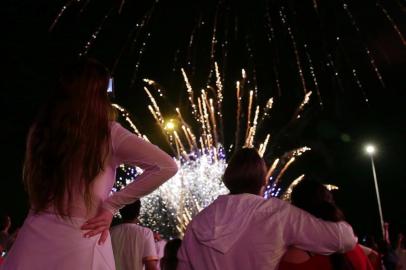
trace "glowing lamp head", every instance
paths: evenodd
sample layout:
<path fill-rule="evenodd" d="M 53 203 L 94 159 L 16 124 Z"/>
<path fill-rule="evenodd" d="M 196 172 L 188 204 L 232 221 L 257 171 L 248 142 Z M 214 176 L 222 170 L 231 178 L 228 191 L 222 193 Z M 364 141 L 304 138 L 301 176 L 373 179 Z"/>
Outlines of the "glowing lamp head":
<path fill-rule="evenodd" d="M 373 155 L 376 151 L 375 147 L 372 145 L 368 145 L 365 147 L 365 151 L 366 151 L 368 155 Z"/>

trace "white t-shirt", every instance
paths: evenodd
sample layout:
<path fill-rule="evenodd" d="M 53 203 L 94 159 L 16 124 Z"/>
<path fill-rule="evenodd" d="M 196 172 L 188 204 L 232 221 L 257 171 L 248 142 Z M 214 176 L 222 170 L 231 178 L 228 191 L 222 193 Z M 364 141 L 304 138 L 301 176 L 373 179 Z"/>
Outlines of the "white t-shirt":
<path fill-rule="evenodd" d="M 157 254 L 159 261 L 161 260 L 164 255 L 164 249 L 167 242 L 166 240 L 162 239 L 160 240 L 155 242 L 155 243 Z M 160 269 L 160 262 L 158 262 L 157 267 L 158 270 Z"/>
<path fill-rule="evenodd" d="M 111 235 L 113 251 L 115 260 L 116 270 L 143 270 L 143 261 L 148 260 L 158 260 L 155 244 L 152 231 L 150 229 L 131 223 L 125 223 L 112 227 L 110 231 Z"/>

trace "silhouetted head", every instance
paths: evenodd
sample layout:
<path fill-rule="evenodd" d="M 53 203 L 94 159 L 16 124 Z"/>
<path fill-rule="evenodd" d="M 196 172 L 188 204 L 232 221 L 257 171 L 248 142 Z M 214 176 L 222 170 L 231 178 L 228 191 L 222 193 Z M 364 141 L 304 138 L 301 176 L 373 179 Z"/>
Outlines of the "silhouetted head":
<path fill-rule="evenodd" d="M 336 206 L 332 195 L 330 191 L 322 184 L 318 182 L 313 180 L 305 179 L 298 184 L 293 190 L 291 196 L 292 204 L 310 213 L 319 218 L 330 221 L 340 221 L 345 219 L 340 209 Z"/>
<path fill-rule="evenodd" d="M 120 213 L 123 219 L 123 221 L 131 221 L 139 217 L 141 206 L 141 202 L 142 201 L 138 200 L 133 203 L 128 205 L 127 205 L 120 210 Z"/>
<path fill-rule="evenodd" d="M 262 188 L 265 184 L 265 180 L 267 171 L 265 162 L 260 156 L 256 150 L 252 148 L 244 148 L 239 150 L 232 156 L 230 160 L 223 176 L 223 181 L 226 187 L 230 190 L 230 194 L 235 194 L 248 193 L 258 195 L 261 193 Z"/>

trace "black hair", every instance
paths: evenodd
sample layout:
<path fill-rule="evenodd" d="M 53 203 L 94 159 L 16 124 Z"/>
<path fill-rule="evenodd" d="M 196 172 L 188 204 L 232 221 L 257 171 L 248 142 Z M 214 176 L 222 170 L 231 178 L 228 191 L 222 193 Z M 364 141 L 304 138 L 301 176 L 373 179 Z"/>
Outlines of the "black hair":
<path fill-rule="evenodd" d="M 131 204 L 129 204 L 127 205 L 120 210 L 120 214 L 122 217 L 123 221 L 129 221 L 138 218 L 138 217 L 140 213 L 141 206 L 141 202 L 142 201 L 138 200 Z"/>
<path fill-rule="evenodd" d="M 315 216 L 324 220 L 336 222 L 344 220 L 344 216 L 341 210 L 336 205 L 333 197 L 331 193 L 323 184 L 311 179 L 304 179 L 294 188 L 291 194 L 291 200 L 292 204 L 310 213 Z M 339 253 L 335 253 L 329 256 L 333 270 L 354 270 L 354 268 L 350 262 L 345 256 L 344 254 Z"/>

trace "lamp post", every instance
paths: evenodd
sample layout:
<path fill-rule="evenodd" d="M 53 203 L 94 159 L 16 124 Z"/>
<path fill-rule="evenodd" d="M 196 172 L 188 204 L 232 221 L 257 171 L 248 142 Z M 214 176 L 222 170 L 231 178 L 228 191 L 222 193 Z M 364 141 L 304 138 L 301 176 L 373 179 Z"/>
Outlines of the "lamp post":
<path fill-rule="evenodd" d="M 376 172 L 374 163 L 374 159 L 373 157 L 376 152 L 376 148 L 373 145 L 369 144 L 365 146 L 365 150 L 366 152 L 370 157 L 373 175 L 375 188 L 377 199 L 379 214 L 380 218 L 380 222 L 382 233 L 382 237 L 385 237 L 385 234 L 383 217 L 381 205 L 379 190 L 377 180 Z"/>

